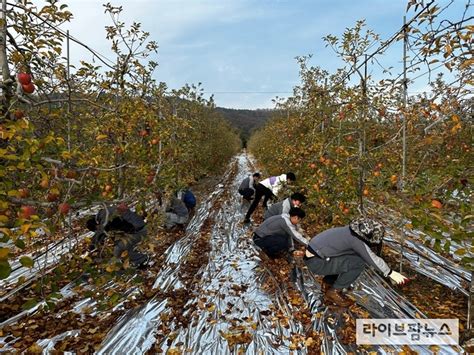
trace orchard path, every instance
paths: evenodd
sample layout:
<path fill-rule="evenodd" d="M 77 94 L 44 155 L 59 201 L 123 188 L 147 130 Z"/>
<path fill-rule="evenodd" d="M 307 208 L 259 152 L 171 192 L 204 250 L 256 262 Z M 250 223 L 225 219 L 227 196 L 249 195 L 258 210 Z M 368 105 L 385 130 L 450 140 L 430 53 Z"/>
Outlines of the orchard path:
<path fill-rule="evenodd" d="M 287 274 L 282 276 L 281 272 L 287 265 L 281 264 L 281 271 L 267 260 L 262 261 L 251 239 L 251 228 L 242 225 L 242 213 L 239 195 L 235 193 L 241 181 L 252 169 L 247 156 L 243 154 L 236 157 L 223 181 L 206 202 L 200 206 L 199 213 L 187 229 L 186 237 L 180 240 L 166 251 L 167 264 L 157 276 L 154 287 L 162 293 L 176 292 L 177 298 L 182 296 L 183 284 L 181 280 L 186 259 L 196 245 L 199 238 L 203 238 L 202 225 L 205 216 L 210 221 L 208 262 L 194 276 L 192 282 L 188 284 L 179 308 L 169 299 L 156 298 L 138 308 L 128 312 L 110 332 L 102 344 L 101 353 L 141 353 L 147 350 L 215 354 L 247 353 L 287 354 L 293 350 L 301 354 L 321 351 L 327 354 L 355 351 L 356 346 L 347 342 L 345 330 L 354 326 L 354 315 L 350 309 L 347 313 L 332 310 L 322 305 L 319 284 L 305 268 L 297 268 L 304 281 L 296 284 L 291 283 Z M 377 274 L 368 270 L 353 295 L 364 310 L 363 316 L 374 317 L 403 318 L 423 317 L 422 313 L 397 293 Z M 373 349 L 383 353 L 389 351 L 402 351 L 401 346 L 395 346 Z M 432 353 L 427 347 L 413 347 L 421 353 Z M 444 353 L 457 353 L 457 350 L 446 347 Z M 299 300 L 295 298 L 294 288 L 301 291 Z M 176 316 L 180 311 L 186 320 Z"/>
<path fill-rule="evenodd" d="M 243 214 L 240 197 L 236 192 L 241 180 L 254 169 L 247 155 L 241 153 L 231 161 L 226 172 L 205 201 L 200 202 L 198 209 L 183 235 L 170 243 L 165 251 L 154 256 L 159 264 L 145 272 L 149 281 L 145 288 L 136 286 L 140 277 L 138 273 L 130 277 L 130 284 L 115 307 L 103 311 L 93 298 L 84 298 L 74 293 L 75 284 L 71 283 L 61 289 L 66 305 L 56 314 L 49 315 L 49 320 L 42 320 L 46 324 L 56 319 L 72 319 L 68 327 L 48 330 L 46 338 L 39 338 L 35 343 L 47 352 L 74 339 L 76 347 L 81 345 L 81 339 L 94 339 L 93 348 L 84 348 L 87 353 L 92 349 L 104 354 L 136 354 L 166 352 L 170 354 L 286 354 L 290 353 L 307 354 L 322 352 L 326 354 L 355 352 L 355 318 L 425 318 L 424 314 L 394 290 L 382 277 L 370 270 L 365 271 L 351 294 L 358 304 L 346 310 L 329 308 L 322 304 L 319 283 L 300 262 L 296 269 L 297 281 L 291 281 L 291 268 L 285 260 L 269 261 L 254 247 L 251 237 L 253 226 L 242 225 Z M 34 315 L 42 319 L 36 308 L 6 320 L 1 325 L 10 327 L 11 334 L 19 334 L 34 323 L 29 319 Z M 93 321 L 101 324 L 95 338 L 93 329 L 85 328 L 81 320 L 85 316 L 94 315 Z M 393 345 L 363 349 L 380 353 L 407 351 L 400 346 Z M 12 345 L 21 338 L 13 339 L 0 336 L 0 352 L 13 350 Z M 442 354 L 459 353 L 459 348 L 442 347 Z M 411 347 L 421 354 L 431 354 L 429 347 Z M 458 283 L 437 273 L 439 281 L 448 280 L 456 287 Z M 94 286 L 84 282 L 83 286 L 94 292 Z M 114 287 L 112 279 L 104 288 Z M 131 302 L 132 306 L 123 307 L 126 302 Z"/>

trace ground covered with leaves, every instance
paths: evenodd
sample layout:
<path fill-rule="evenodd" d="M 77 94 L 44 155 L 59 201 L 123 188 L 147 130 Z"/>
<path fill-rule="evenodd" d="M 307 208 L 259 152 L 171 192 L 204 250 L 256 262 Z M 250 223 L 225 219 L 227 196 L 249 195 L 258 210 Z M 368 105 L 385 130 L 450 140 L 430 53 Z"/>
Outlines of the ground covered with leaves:
<path fill-rule="evenodd" d="M 211 232 L 215 222 L 216 213 L 233 192 L 230 183 L 236 172 L 236 165 L 223 184 L 223 192 L 210 207 L 210 213 L 201 226 L 193 247 L 182 264 L 179 275 L 180 288 L 167 292 L 152 288 L 165 261 L 165 250 L 185 236 L 185 230 L 166 231 L 157 227 L 148 237 L 147 252 L 154 254 L 153 265 L 145 270 L 137 270 L 110 263 L 111 242 L 102 250 L 102 254 L 94 257 L 85 256 L 86 243 L 79 245 L 77 255 L 68 255 L 50 272 L 19 291 L 0 304 L 0 321 L 8 320 L 39 301 L 47 300 L 38 311 L 2 328 L 0 336 L 20 352 L 40 353 L 42 349 L 38 344 L 41 339 L 49 339 L 64 333 L 64 338 L 56 342 L 54 349 L 61 352 L 90 353 L 98 349 L 111 329 L 128 310 L 138 308 L 151 300 L 167 302 L 169 312 L 161 314 L 154 344 L 147 353 L 162 353 L 165 346 L 168 354 L 183 353 L 182 343 L 173 343 L 177 336 L 177 329 L 191 327 L 196 320 L 195 315 L 202 311 L 212 312 L 215 306 L 200 289 L 200 272 L 209 262 Z M 324 307 L 316 314 L 312 314 L 305 300 L 290 276 L 293 266 L 284 259 L 270 259 L 260 253 L 261 267 L 266 269 L 271 276 L 261 285 L 263 291 L 273 295 L 279 287 L 284 301 L 291 310 L 291 319 L 302 325 L 303 332 L 291 333 L 288 341 L 290 350 L 304 349 L 311 354 L 320 353 L 324 334 L 314 330 L 314 320 L 323 316 Z M 467 298 L 459 292 L 453 291 L 418 273 L 406 264 L 403 271 L 412 281 L 406 285 L 395 287 L 396 291 L 404 297 L 430 318 L 460 318 L 461 336 L 466 322 Z M 209 325 L 222 320 L 231 324 L 227 330 L 219 333 L 231 349 L 241 349 L 253 341 L 253 332 L 257 326 L 253 318 L 229 319 L 235 305 L 229 303 L 218 319 L 208 318 Z M 338 341 L 346 345 L 355 344 L 355 319 L 371 317 L 368 311 L 356 304 L 346 309 L 330 308 L 329 322 L 340 322 L 337 331 Z M 277 307 L 271 307 L 260 314 L 277 327 L 289 328 L 290 317 Z M 210 177 L 194 189 L 196 194 L 204 199 L 219 181 Z M 398 266 L 398 254 L 384 246 L 383 256 L 394 269 Z M 233 284 L 230 291 L 234 297 L 244 294 L 249 285 Z M 60 297 L 59 290 L 71 283 L 74 293 L 67 297 Z M 90 300 L 78 313 L 71 310 L 79 300 Z M 262 222 L 262 211 L 258 208 L 253 217 L 255 226 Z M 296 258 L 300 267 L 304 267 L 301 258 Z M 408 347 L 405 353 L 411 353 Z M 251 232 L 246 236 L 251 239 Z"/>

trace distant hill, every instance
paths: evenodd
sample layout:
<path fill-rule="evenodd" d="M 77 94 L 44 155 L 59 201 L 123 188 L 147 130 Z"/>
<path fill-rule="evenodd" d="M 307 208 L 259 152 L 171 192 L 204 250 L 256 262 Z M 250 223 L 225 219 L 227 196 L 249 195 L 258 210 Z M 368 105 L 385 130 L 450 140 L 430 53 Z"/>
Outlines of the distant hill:
<path fill-rule="evenodd" d="M 245 109 L 233 109 L 217 107 L 216 111 L 220 113 L 235 127 L 241 131 L 241 136 L 244 143 L 248 140 L 253 130 L 254 130 L 260 127 L 278 111 L 270 109 L 247 110 Z"/>

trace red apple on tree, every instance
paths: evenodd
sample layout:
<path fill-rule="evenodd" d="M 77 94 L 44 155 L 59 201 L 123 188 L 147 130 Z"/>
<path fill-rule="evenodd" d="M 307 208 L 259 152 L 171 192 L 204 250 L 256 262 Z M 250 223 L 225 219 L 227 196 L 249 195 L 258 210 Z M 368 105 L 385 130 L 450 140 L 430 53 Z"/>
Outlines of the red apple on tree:
<path fill-rule="evenodd" d="M 40 183 L 41 188 L 45 189 L 49 187 L 49 179 L 47 178 L 43 178 Z"/>
<path fill-rule="evenodd" d="M 70 205 L 67 203 L 61 203 L 58 208 L 59 212 L 64 215 L 68 213 L 70 210 Z"/>
<path fill-rule="evenodd" d="M 30 83 L 25 85 L 24 83 L 22 86 L 22 88 L 25 93 L 30 94 L 34 92 L 35 91 L 35 87 L 34 84 L 30 82 Z"/>
<path fill-rule="evenodd" d="M 15 110 L 14 113 L 15 120 L 16 119 L 18 120 L 23 118 L 24 116 L 24 112 L 21 110 Z"/>
<path fill-rule="evenodd" d="M 49 193 L 47 196 L 47 200 L 48 202 L 52 202 L 56 201 L 59 197 L 59 195 L 55 193 Z"/>
<path fill-rule="evenodd" d="M 29 219 L 31 216 L 36 214 L 36 211 L 34 207 L 33 206 L 25 205 L 26 206 L 21 206 L 20 211 L 20 215 L 19 213 L 20 218 Z"/>
<path fill-rule="evenodd" d="M 149 184 L 151 184 L 153 182 L 155 174 L 154 173 L 150 173 L 147 177 L 146 179 L 146 183 Z"/>
<path fill-rule="evenodd" d="M 27 73 L 21 72 L 22 73 L 18 73 L 17 76 L 18 82 L 23 85 L 27 85 L 31 83 L 31 75 Z"/>
<path fill-rule="evenodd" d="M 440 209 L 442 208 L 442 204 L 439 200 L 433 199 L 431 202 L 431 206 L 435 208 Z"/>

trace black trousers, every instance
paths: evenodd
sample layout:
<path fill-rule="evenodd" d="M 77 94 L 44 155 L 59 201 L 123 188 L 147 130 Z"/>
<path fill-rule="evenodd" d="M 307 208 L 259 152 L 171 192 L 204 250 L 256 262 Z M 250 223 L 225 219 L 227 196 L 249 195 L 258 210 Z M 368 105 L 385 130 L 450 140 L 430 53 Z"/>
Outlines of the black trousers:
<path fill-rule="evenodd" d="M 285 235 L 272 235 L 261 237 L 254 233 L 253 237 L 254 243 L 258 246 L 271 258 L 276 258 L 281 256 L 289 250 L 290 244 L 289 240 L 289 236 Z"/>
<path fill-rule="evenodd" d="M 255 197 L 246 214 L 245 219 L 250 219 L 250 217 L 253 213 L 257 207 L 262 197 L 264 197 L 263 203 L 263 207 L 266 208 L 268 200 L 274 198 L 275 196 L 272 191 L 260 183 L 259 182 L 256 186 Z"/>
<path fill-rule="evenodd" d="M 243 198 L 249 201 L 250 201 L 252 197 L 254 194 L 254 190 L 250 188 L 244 188 L 246 189 L 242 189 L 238 190 L 239 194 L 243 196 Z"/>

